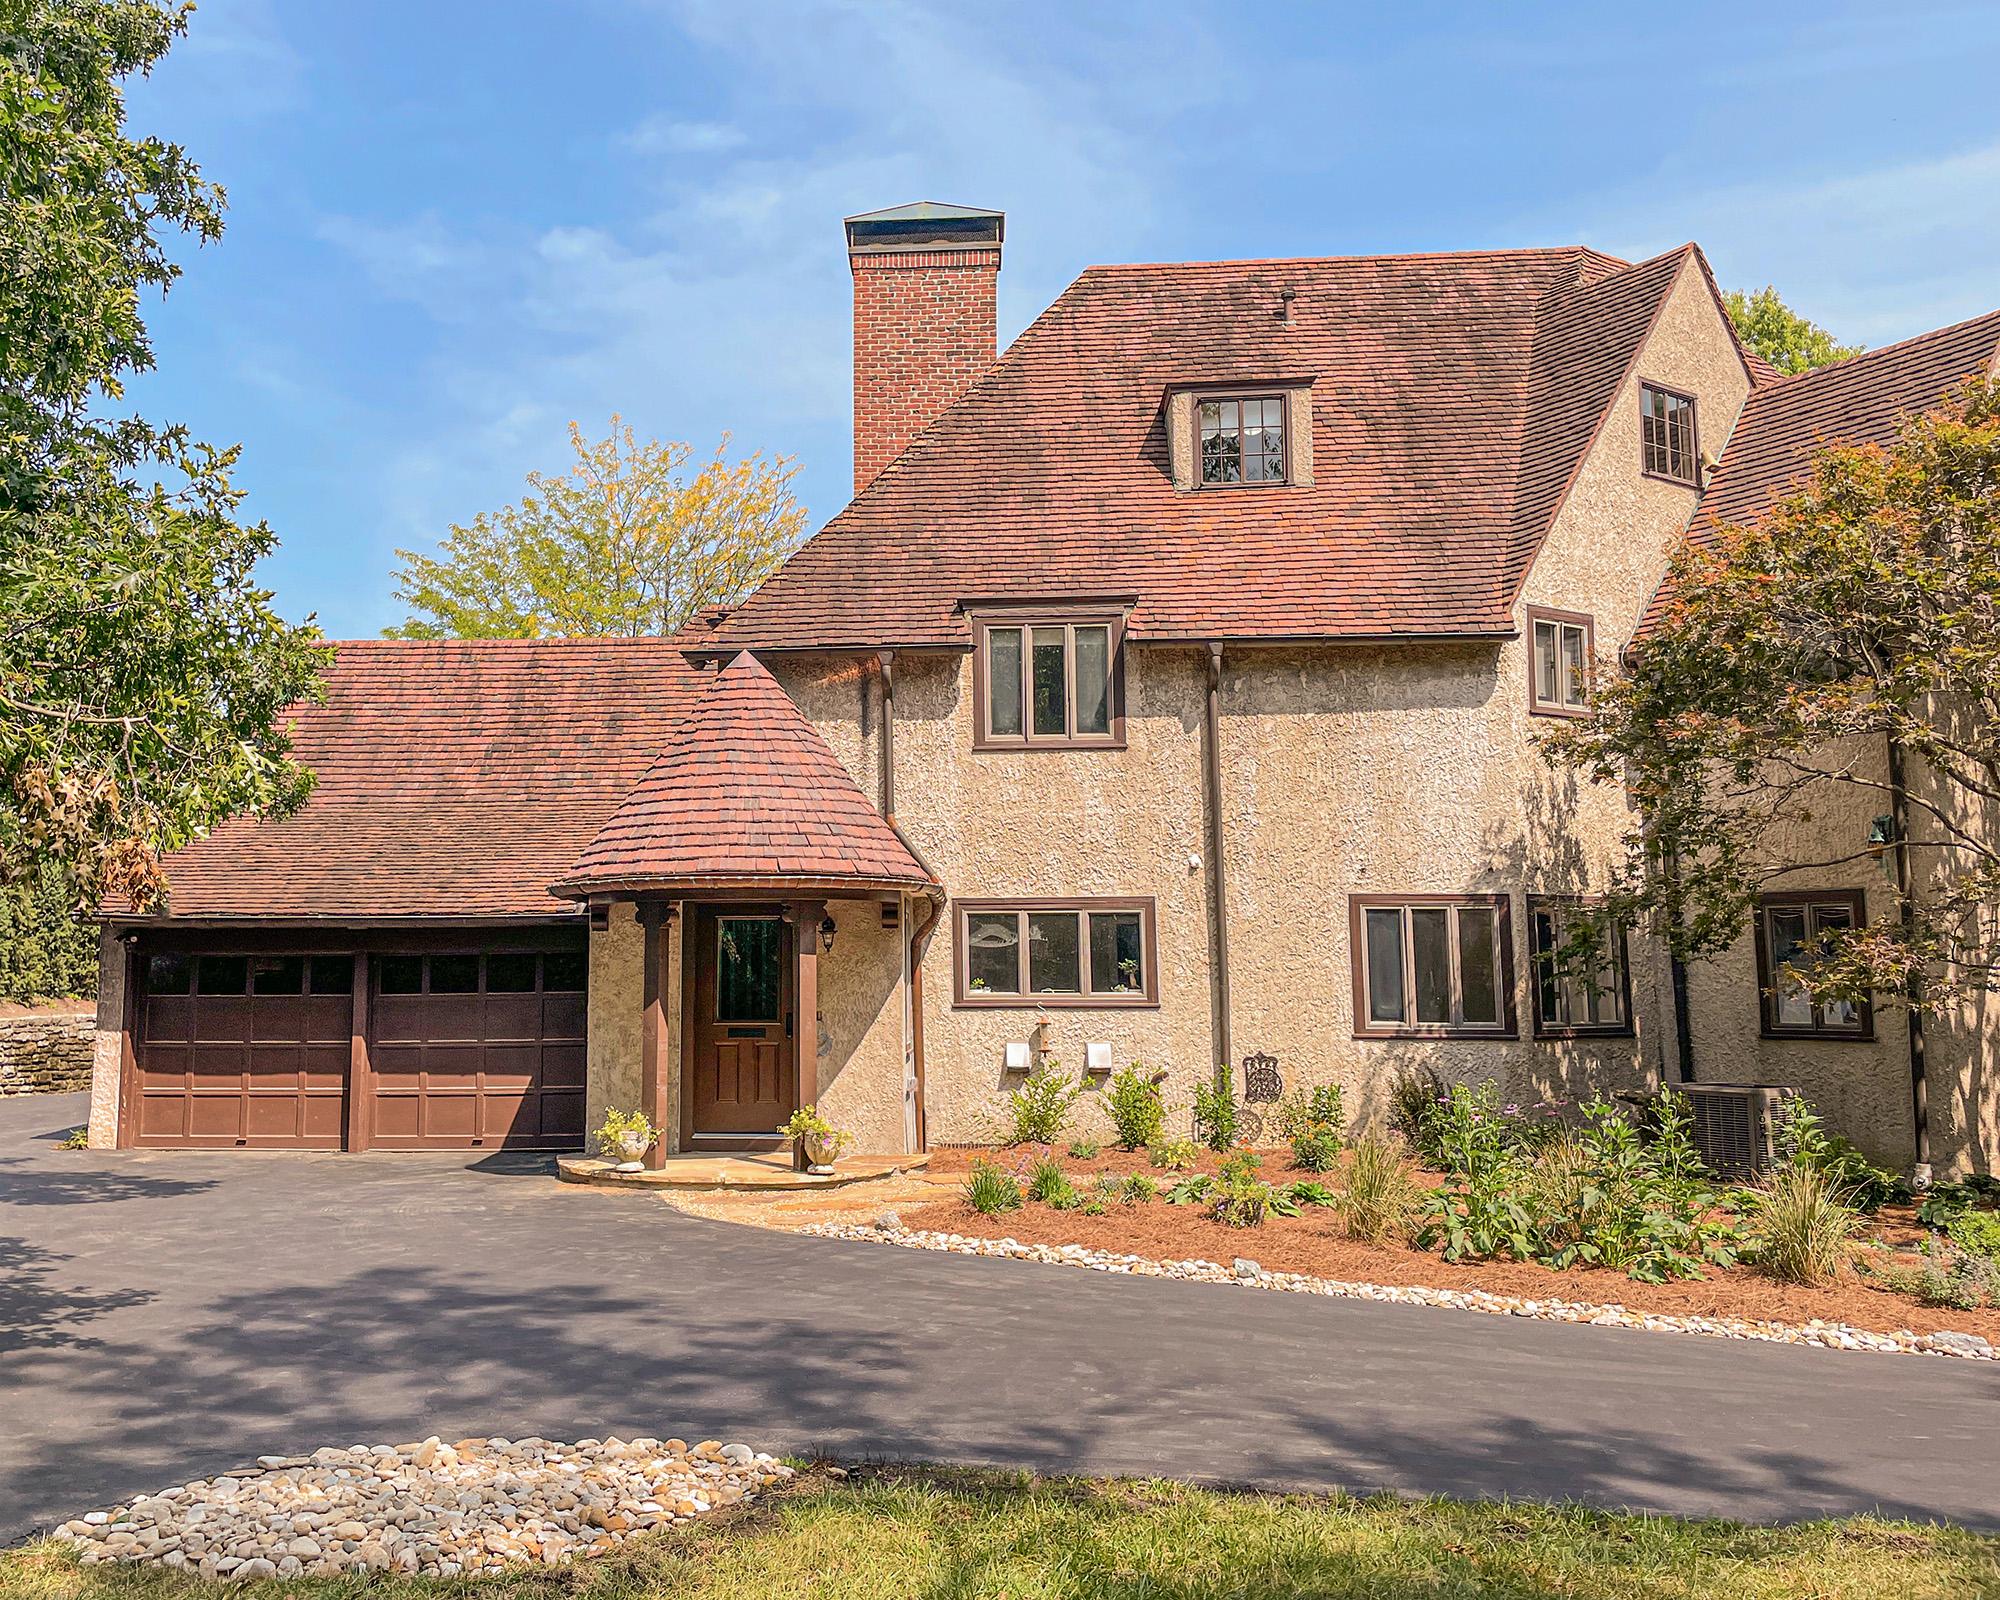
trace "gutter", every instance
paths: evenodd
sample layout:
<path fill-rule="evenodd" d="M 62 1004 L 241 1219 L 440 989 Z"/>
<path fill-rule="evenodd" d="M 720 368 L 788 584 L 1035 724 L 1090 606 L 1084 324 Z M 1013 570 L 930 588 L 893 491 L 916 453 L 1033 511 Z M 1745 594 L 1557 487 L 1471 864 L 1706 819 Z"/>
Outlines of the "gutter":
<path fill-rule="evenodd" d="M 1212 952 L 1212 996 L 1215 1069 L 1218 1076 L 1230 1073 L 1233 1057 L 1228 942 L 1228 928 L 1220 749 L 1220 718 L 1219 703 L 1223 642 L 1211 639 L 1206 641 L 1207 667 L 1204 725 L 1203 772 L 1207 819 Z"/>
<path fill-rule="evenodd" d="M 1921 978 L 1913 971 L 1906 983 L 1906 1023 L 1914 1152 L 1913 1186 L 1921 1191 L 1930 1188 L 1933 1176 L 1928 1110 L 1927 1053 L 1922 1014 L 1916 1002 L 1921 990 Z M 1891 799 L 1895 877 L 1900 902 L 1899 917 L 1906 936 L 1913 930 L 1915 917 L 1909 835 L 1910 821 L 1903 747 L 1893 732 L 1886 738 L 1887 762 Z"/>

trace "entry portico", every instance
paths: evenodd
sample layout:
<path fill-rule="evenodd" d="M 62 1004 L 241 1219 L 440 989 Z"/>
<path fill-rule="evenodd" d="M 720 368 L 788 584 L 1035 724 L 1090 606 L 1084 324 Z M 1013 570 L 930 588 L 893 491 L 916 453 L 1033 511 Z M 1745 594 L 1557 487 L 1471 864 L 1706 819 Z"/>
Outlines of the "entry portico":
<path fill-rule="evenodd" d="M 792 1110 L 817 1102 L 867 1150 L 916 1149 L 920 1136 L 906 951 L 908 930 L 934 919 L 943 890 L 763 666 L 746 653 L 718 671 L 655 764 L 600 830 L 554 893 L 588 903 L 607 929 L 627 917 L 636 924 L 638 985 L 609 983 L 602 1004 L 626 1003 L 636 987 L 641 1011 L 636 1063 L 600 1051 L 589 1074 L 589 1118 L 594 1122 L 636 1075 L 636 1101 L 663 1136 L 647 1156 L 654 1166 L 676 1151 L 771 1149 Z"/>

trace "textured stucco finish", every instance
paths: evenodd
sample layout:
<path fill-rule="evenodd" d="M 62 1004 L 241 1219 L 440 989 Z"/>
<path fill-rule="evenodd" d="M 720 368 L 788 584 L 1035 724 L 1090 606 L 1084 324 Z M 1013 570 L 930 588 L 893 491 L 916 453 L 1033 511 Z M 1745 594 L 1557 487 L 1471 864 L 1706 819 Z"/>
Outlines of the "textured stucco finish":
<path fill-rule="evenodd" d="M 593 1136 L 610 1110 L 631 1111 L 641 1104 L 644 936 L 631 902 L 611 905 L 607 927 L 590 933 L 586 1085 L 586 1137 Z"/>
<path fill-rule="evenodd" d="M 127 977 L 126 947 L 110 928 L 101 931 L 99 943 L 100 972 L 97 996 L 97 1020 L 87 1140 L 92 1149 L 114 1148 L 117 1143 Z"/>

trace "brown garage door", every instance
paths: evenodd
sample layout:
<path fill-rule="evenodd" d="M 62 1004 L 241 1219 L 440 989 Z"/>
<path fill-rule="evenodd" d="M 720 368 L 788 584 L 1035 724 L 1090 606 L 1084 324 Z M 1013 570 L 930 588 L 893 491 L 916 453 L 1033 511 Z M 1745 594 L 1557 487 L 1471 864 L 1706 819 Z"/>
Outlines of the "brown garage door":
<path fill-rule="evenodd" d="M 353 964 L 351 956 L 153 953 L 144 964 L 135 1051 L 137 1062 L 137 1145 L 341 1147 L 351 1040 Z"/>
<path fill-rule="evenodd" d="M 387 953 L 375 957 L 370 1035 L 375 1088 L 371 1144 L 388 1148 L 574 1148 L 583 1143 L 586 955 L 580 943 L 571 948 L 481 952 Z"/>

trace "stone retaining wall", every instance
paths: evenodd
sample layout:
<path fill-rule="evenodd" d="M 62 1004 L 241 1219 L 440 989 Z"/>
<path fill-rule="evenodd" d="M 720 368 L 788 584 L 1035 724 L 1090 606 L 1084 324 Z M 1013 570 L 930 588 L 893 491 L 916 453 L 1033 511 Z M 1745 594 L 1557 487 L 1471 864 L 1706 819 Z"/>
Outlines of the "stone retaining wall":
<path fill-rule="evenodd" d="M 0 1017 L 0 1095 L 82 1091 L 91 1087 L 96 1018 L 93 1011 L 32 1012 Z"/>

